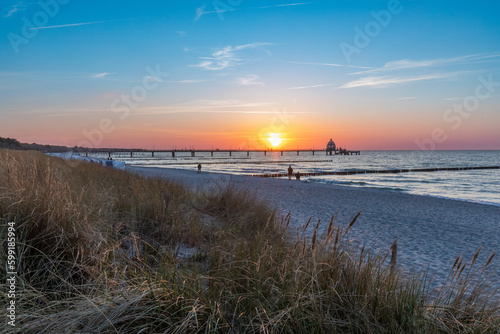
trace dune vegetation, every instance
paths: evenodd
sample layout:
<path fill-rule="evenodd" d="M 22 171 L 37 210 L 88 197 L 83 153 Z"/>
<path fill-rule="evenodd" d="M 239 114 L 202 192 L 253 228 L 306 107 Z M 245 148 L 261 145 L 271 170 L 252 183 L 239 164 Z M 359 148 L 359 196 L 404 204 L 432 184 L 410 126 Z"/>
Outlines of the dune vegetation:
<path fill-rule="evenodd" d="M 10 221 L 16 225 L 16 261 L 17 269 L 16 326 L 0 325 L 0 333 L 325 333 L 500 333 L 500 307 L 497 295 L 484 273 L 485 264 L 479 265 L 472 259 L 457 258 L 446 286 L 432 290 L 425 275 L 410 276 L 387 266 L 389 252 L 372 253 L 349 243 L 348 230 L 356 228 L 354 216 L 350 226 L 337 226 L 334 218 L 321 230 L 316 222 L 303 222 L 309 225 L 297 230 L 289 228 L 290 217 L 278 217 L 268 206 L 253 195 L 230 186 L 215 188 L 209 192 L 193 192 L 174 182 L 143 177 L 89 163 L 68 162 L 31 151 L 0 150 L 0 235 L 2 240 L 0 277 L 6 277 L 6 240 Z M 2 323 L 7 324 L 6 304 L 10 301 L 3 288 L 0 297 Z M 306 227 L 313 232 L 305 235 Z"/>

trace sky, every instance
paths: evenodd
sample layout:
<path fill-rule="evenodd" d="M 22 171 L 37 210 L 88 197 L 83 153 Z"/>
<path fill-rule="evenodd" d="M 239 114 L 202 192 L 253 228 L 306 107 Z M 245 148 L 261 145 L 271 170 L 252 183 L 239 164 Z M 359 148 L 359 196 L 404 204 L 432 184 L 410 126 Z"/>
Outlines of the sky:
<path fill-rule="evenodd" d="M 281 139 L 278 149 L 324 149 L 331 137 L 339 147 L 356 150 L 500 149 L 500 2 L 479 0 L 474 2 L 456 1 L 392 0 L 388 1 L 278 0 L 252 0 L 175 1 L 163 0 L 120 1 L 70 0 L 0 1 L 0 136 L 16 138 L 23 142 L 72 146 L 159 149 L 185 148 L 258 149 L 272 147 L 268 138 Z"/>

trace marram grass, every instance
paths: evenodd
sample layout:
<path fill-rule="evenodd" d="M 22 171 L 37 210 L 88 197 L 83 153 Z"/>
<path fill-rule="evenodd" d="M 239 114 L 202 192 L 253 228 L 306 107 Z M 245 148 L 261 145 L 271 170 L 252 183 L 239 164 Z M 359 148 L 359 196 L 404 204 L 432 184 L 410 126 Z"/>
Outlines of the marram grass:
<path fill-rule="evenodd" d="M 306 222 L 313 229 L 311 238 L 306 237 L 303 229 L 289 231 L 290 217 L 278 217 L 256 197 L 232 187 L 201 193 L 190 192 L 176 183 L 142 177 L 88 163 L 71 163 L 39 153 L 0 150 L 0 234 L 2 238 L 1 262 L 5 264 L 7 223 L 16 222 L 18 290 L 16 327 L 0 326 L 0 333 L 500 333 L 500 312 L 498 296 L 484 276 L 484 267 L 476 264 L 477 255 L 469 262 L 459 256 L 453 266 L 446 286 L 432 291 L 425 276 L 407 276 L 385 264 L 388 253 L 373 254 L 350 244 L 345 236 L 355 225 L 356 216 L 346 228 L 336 226 L 333 216 L 324 233 L 320 233 L 319 222 Z M 7 297 L 3 289 L 0 295 L 0 316 L 5 323 Z M 5 277 L 7 268 L 1 267 L 0 277 Z"/>

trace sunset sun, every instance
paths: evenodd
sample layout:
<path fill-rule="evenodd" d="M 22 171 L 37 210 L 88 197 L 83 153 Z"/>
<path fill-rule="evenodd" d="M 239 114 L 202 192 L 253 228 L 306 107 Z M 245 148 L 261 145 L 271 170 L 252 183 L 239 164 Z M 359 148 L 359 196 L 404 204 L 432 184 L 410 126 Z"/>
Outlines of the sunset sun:
<path fill-rule="evenodd" d="M 268 140 L 274 148 L 280 145 L 282 141 L 281 137 L 280 139 L 280 134 L 276 133 L 270 133 L 269 136 Z"/>

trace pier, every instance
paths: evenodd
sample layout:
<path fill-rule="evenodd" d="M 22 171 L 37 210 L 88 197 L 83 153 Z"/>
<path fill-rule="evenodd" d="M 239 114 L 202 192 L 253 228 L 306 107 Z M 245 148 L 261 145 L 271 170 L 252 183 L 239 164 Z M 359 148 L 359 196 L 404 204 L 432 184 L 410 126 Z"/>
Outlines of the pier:
<path fill-rule="evenodd" d="M 130 158 L 131 158 L 140 153 L 143 155 L 145 154 L 154 158 L 156 153 L 170 153 L 172 157 L 176 157 L 176 154 L 187 154 L 192 157 L 196 157 L 196 153 L 210 153 L 213 158 L 214 153 L 224 153 L 231 157 L 233 153 L 246 153 L 246 156 L 250 156 L 250 153 L 262 153 L 265 157 L 267 154 L 278 153 L 283 157 L 284 152 L 292 152 L 299 156 L 301 152 L 312 152 L 313 157 L 317 153 L 324 153 L 327 155 L 360 155 L 360 151 L 342 150 L 329 150 L 331 151 L 308 149 L 302 150 L 298 149 L 292 150 L 293 149 L 283 150 L 231 150 L 233 149 L 225 150 L 214 149 L 206 150 L 191 150 L 187 149 L 180 150 L 175 149 L 171 150 L 137 150 L 109 151 L 85 152 L 85 156 L 100 154 L 107 154 L 108 158 L 112 158 L 113 154 L 118 155 L 130 154 Z"/>

